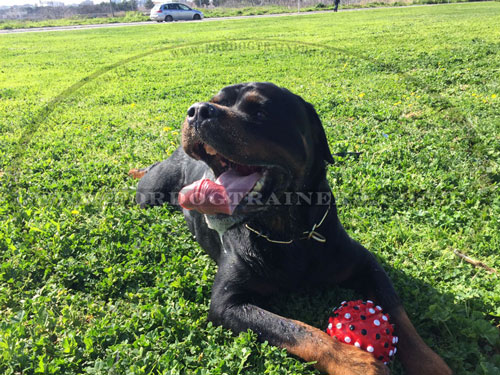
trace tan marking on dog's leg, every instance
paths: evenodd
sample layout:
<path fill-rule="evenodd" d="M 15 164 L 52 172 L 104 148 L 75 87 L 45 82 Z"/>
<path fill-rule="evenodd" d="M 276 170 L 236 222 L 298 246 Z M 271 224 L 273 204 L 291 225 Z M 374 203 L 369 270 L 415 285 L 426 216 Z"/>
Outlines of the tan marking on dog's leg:
<path fill-rule="evenodd" d="M 129 176 L 136 179 L 141 179 L 146 173 L 146 171 L 139 169 L 131 169 L 128 173 Z"/>
<path fill-rule="evenodd" d="M 453 374 L 451 370 L 443 360 L 427 346 L 423 340 L 418 334 L 408 317 L 404 309 L 400 306 L 390 313 L 390 321 L 395 324 L 395 331 L 399 340 L 397 346 L 397 357 L 402 363 L 406 371 L 406 375 L 448 375 Z"/>

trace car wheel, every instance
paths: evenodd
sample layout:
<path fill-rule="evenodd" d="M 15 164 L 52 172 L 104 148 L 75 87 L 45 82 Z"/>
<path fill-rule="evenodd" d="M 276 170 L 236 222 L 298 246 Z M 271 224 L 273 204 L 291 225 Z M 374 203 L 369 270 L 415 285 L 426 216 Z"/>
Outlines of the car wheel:
<path fill-rule="evenodd" d="M 165 18 L 165 22 L 171 22 L 173 21 L 173 17 L 171 15 L 167 15 Z"/>
<path fill-rule="evenodd" d="M 193 20 L 200 20 L 201 18 L 202 17 L 198 14 L 196 14 L 193 16 Z"/>

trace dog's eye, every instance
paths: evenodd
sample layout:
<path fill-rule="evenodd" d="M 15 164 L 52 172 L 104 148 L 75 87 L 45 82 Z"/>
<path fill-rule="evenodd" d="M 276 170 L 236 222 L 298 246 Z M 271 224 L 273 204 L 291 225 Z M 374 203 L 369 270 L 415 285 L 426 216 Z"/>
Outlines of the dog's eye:
<path fill-rule="evenodd" d="M 257 111 L 255 114 L 255 115 L 259 120 L 263 120 L 267 117 L 266 116 L 265 112 L 261 111 Z"/>

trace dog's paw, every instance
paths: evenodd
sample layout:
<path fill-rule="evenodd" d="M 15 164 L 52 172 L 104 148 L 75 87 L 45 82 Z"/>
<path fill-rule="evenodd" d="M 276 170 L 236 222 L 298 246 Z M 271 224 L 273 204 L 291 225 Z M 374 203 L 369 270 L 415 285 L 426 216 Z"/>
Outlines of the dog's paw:
<path fill-rule="evenodd" d="M 406 368 L 406 374 L 409 375 L 452 375 L 453 373 L 446 363 L 438 356 L 434 352 L 432 356 L 428 356 L 422 361 L 418 362 L 414 362 L 413 365 Z"/>
<path fill-rule="evenodd" d="M 346 372 L 346 374 L 353 375 L 388 375 L 390 372 L 388 367 L 381 361 L 376 359 L 372 354 L 357 348 L 356 352 L 351 356 L 351 360 L 348 366 L 352 372 Z"/>
<path fill-rule="evenodd" d="M 445 364 L 443 365 L 445 366 L 438 366 L 440 367 L 422 365 L 417 369 L 409 371 L 406 372 L 407 375 L 452 375 L 453 373 L 451 369 Z"/>
<path fill-rule="evenodd" d="M 400 359 L 402 362 L 405 369 L 405 373 L 408 375 L 452 375 L 452 371 L 440 356 L 433 352 L 427 345 L 424 344 L 419 346 L 415 346 L 411 352 L 411 353 L 402 354 Z"/>
<path fill-rule="evenodd" d="M 340 343 L 338 343 L 332 359 L 326 369 L 326 373 L 333 375 L 388 375 L 390 372 L 387 366 L 382 361 L 378 360 L 370 353 L 356 347 Z"/>

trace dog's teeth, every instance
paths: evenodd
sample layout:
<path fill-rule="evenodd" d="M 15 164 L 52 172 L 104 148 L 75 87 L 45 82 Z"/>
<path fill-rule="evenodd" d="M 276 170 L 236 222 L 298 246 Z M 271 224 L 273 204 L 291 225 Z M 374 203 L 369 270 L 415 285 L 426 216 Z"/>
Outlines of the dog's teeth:
<path fill-rule="evenodd" d="M 217 152 L 212 146 L 205 144 L 204 143 L 205 152 L 208 154 L 213 156 L 217 154 Z"/>
<path fill-rule="evenodd" d="M 253 189 L 253 191 L 256 191 L 257 192 L 261 190 L 263 186 L 263 183 L 260 179 L 255 185 Z"/>

